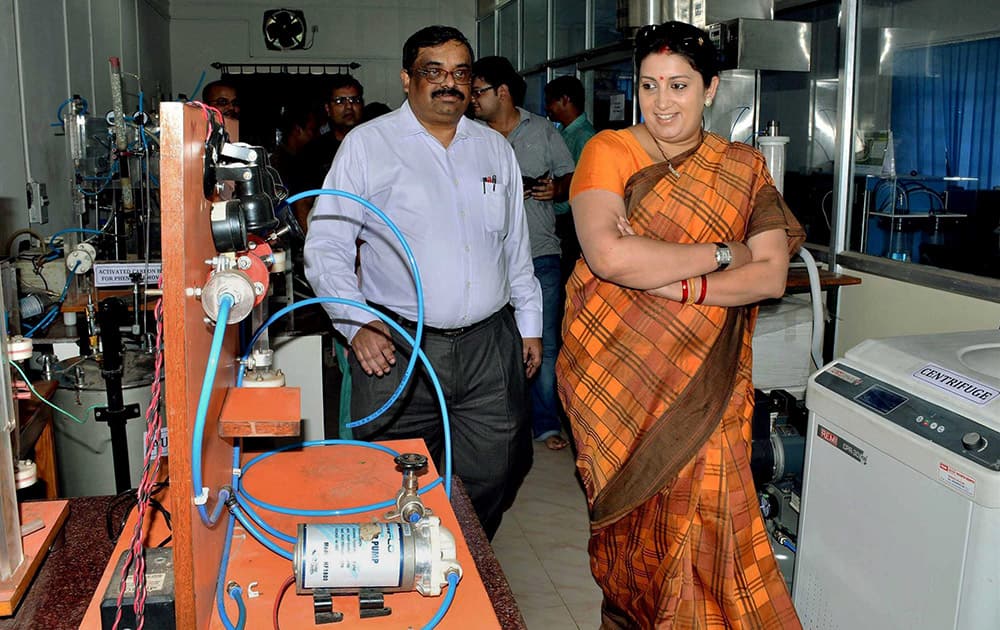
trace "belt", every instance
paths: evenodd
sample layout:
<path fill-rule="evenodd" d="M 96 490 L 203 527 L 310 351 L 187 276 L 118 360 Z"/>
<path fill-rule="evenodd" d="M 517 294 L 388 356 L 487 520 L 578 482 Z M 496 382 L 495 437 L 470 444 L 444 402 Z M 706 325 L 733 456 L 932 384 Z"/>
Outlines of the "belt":
<path fill-rule="evenodd" d="M 465 326 L 454 328 L 441 328 L 435 327 L 425 324 L 423 328 L 424 333 L 429 334 L 446 337 L 457 337 L 481 328 L 497 318 L 502 312 L 502 308 L 501 310 L 475 323 Z M 400 315 L 394 311 L 382 305 L 369 302 L 370 306 L 381 312 L 389 318 L 402 326 L 412 329 L 416 328 L 417 323 Z"/>

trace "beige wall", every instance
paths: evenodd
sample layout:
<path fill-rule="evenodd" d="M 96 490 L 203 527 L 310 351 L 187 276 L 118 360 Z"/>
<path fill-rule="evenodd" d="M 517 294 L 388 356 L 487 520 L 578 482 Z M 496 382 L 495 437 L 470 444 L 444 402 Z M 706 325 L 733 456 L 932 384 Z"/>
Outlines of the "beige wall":
<path fill-rule="evenodd" d="M 971 298 L 846 269 L 847 274 L 863 278 L 862 285 L 844 287 L 841 291 L 840 308 L 835 349 L 835 355 L 839 357 L 859 342 L 871 338 L 997 328 L 1000 324 L 1000 303 Z"/>
<path fill-rule="evenodd" d="M 289 6 L 304 11 L 308 28 L 319 27 L 314 40 L 311 31 L 308 36 L 313 45 L 309 50 L 272 51 L 266 49 L 261 32 L 263 11 L 285 5 L 268 0 L 170 0 L 170 58 L 175 90 L 190 95 L 202 71 L 206 71 L 206 82 L 219 78 L 220 72 L 209 65 L 213 62 L 244 63 L 339 63 L 358 62 L 362 66 L 351 73 L 364 85 L 366 101 L 382 101 L 394 108 L 402 103 L 404 96 L 400 83 L 401 52 L 404 41 L 419 28 L 434 24 L 443 24 L 457 27 L 469 38 L 475 50 L 475 3 L 467 0 L 303 0 Z"/>

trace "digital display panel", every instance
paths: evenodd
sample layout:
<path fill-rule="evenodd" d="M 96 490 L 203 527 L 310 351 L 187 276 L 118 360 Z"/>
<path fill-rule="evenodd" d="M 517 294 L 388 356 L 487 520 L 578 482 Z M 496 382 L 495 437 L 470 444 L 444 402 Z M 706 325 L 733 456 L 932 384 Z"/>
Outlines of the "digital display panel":
<path fill-rule="evenodd" d="M 889 413 L 907 401 L 907 398 L 878 386 L 874 386 L 855 397 L 855 400 L 869 408 L 874 410 L 884 415 Z"/>

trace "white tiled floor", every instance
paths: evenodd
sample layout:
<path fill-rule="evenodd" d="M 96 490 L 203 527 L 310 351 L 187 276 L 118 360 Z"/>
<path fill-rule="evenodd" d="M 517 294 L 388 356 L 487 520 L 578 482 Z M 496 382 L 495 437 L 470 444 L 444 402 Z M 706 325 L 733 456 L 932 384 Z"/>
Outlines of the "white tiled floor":
<path fill-rule="evenodd" d="M 569 448 L 553 452 L 535 442 L 534 465 L 518 494 L 515 504 L 507 513 L 493 541 L 493 548 L 507 578 L 529 630 L 592 630 L 600 627 L 600 605 L 602 596 L 590 573 L 587 547 L 589 528 L 585 496 L 576 478 L 573 457 Z"/>

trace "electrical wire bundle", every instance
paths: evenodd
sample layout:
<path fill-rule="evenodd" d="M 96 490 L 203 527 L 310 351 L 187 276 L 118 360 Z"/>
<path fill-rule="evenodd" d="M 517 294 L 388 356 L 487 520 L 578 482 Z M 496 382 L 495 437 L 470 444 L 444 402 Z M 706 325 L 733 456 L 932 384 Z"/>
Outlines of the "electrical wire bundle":
<path fill-rule="evenodd" d="M 160 469 L 159 439 L 162 427 L 162 416 L 160 406 L 162 396 L 163 340 L 163 299 L 159 298 L 154 309 L 156 324 L 155 366 L 150 401 L 145 414 L 146 425 L 145 446 L 142 478 L 136 492 L 137 518 L 131 541 L 121 573 L 116 615 L 113 628 L 117 629 L 121 620 L 124 594 L 127 588 L 127 578 L 130 567 L 134 567 L 133 573 L 135 582 L 133 608 L 136 623 L 135 630 L 142 630 L 144 623 L 144 608 L 146 595 L 144 543 L 144 520 L 157 486 L 156 479 Z M 159 286 L 162 288 L 162 275 Z"/>

